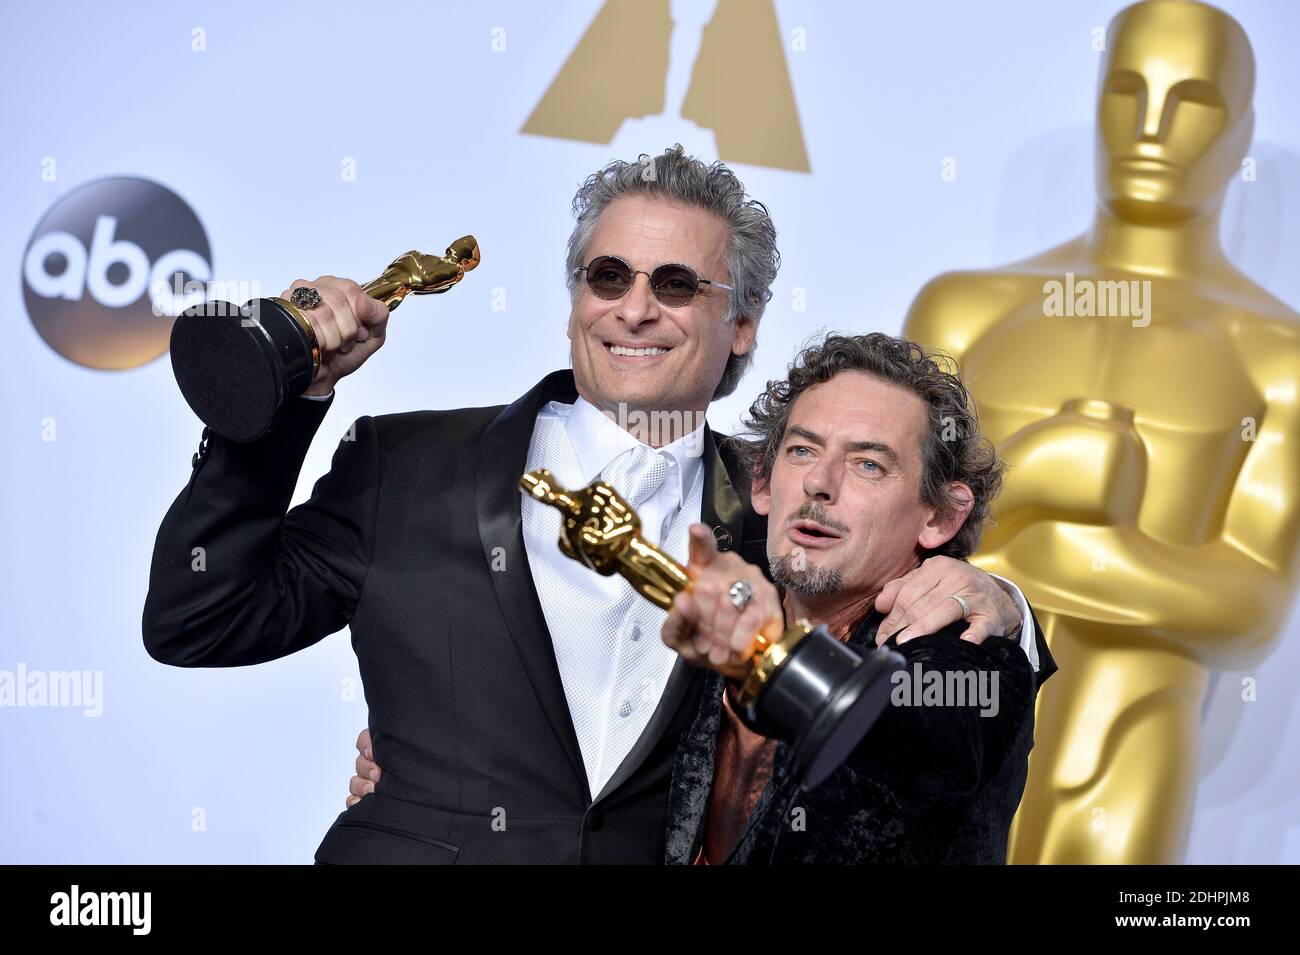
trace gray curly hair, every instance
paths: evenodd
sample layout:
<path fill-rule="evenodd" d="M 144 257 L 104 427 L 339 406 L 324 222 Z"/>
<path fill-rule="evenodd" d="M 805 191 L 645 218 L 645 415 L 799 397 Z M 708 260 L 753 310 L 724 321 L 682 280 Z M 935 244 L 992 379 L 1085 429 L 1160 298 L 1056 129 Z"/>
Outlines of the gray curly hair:
<path fill-rule="evenodd" d="M 576 300 L 581 280 L 577 269 L 586 263 L 588 247 L 600 215 L 614 200 L 629 195 L 649 196 L 712 212 L 728 223 L 731 236 L 726 258 L 729 282 L 733 287 L 723 319 L 730 324 L 744 314 L 757 326 L 767 305 L 780 264 L 775 227 L 765 205 L 747 196 L 744 187 L 732 171 L 720 161 L 710 165 L 685 154 L 680 144 L 655 157 L 643 154 L 634 162 L 615 160 L 587 178 L 574 196 L 573 209 L 576 221 L 567 246 L 566 279 L 572 297 Z M 733 393 L 752 361 L 753 347 L 747 354 L 730 356 L 713 398 L 718 399 Z"/>

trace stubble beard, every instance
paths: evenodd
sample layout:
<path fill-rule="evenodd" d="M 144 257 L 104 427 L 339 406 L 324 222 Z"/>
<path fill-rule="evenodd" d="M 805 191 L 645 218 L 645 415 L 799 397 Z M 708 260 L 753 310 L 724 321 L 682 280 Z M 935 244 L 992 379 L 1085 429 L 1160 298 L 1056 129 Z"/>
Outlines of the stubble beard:
<path fill-rule="evenodd" d="M 840 593 L 842 586 L 842 574 L 837 570 L 810 564 L 804 554 L 797 555 L 769 555 L 769 569 L 773 582 L 782 589 L 804 596 L 820 596 Z"/>

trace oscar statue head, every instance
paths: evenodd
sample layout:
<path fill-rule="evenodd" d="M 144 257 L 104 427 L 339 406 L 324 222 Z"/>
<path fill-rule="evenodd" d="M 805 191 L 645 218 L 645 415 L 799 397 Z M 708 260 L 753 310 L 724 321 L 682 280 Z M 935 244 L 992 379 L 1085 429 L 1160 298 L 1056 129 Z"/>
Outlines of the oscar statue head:
<path fill-rule="evenodd" d="M 1155 224 L 1179 222 L 1217 210 L 1231 177 L 1239 170 L 1253 132 L 1254 59 L 1242 26 L 1222 11 L 1194 0 L 1144 0 L 1121 11 L 1109 26 L 1101 72 L 1097 119 L 1096 172 L 1100 198 L 1119 218 Z"/>

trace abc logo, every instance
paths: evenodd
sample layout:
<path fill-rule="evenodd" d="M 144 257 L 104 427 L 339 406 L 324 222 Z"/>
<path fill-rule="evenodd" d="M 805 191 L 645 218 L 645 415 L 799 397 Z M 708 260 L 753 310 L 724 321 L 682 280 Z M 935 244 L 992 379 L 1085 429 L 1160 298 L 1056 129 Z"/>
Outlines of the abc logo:
<path fill-rule="evenodd" d="M 29 316 L 38 333 L 56 352 L 83 366 L 102 369 L 131 369 L 166 352 L 174 317 L 195 300 L 177 293 L 189 282 L 205 282 L 211 278 L 211 253 L 205 230 L 185 200 L 153 181 L 132 177 L 100 179 L 72 191 L 55 204 L 36 227 L 23 258 L 24 297 Z"/>

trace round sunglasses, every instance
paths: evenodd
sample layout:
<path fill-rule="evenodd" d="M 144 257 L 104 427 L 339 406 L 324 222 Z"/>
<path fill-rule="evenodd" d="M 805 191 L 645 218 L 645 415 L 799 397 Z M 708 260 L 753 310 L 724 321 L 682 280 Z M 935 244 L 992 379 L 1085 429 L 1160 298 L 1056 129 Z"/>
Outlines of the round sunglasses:
<path fill-rule="evenodd" d="M 700 291 L 702 286 L 713 285 L 729 291 L 735 290 L 732 286 L 719 282 L 702 278 L 692 269 L 682 264 L 672 263 L 660 265 L 651 272 L 635 270 L 620 257 L 605 255 L 594 259 L 586 266 L 576 267 L 575 272 L 585 272 L 588 285 L 594 295 L 603 300 L 617 300 L 626 295 L 635 280 L 636 275 L 643 274 L 648 275 L 652 292 L 660 303 L 668 307 L 676 308 L 688 304 Z"/>

